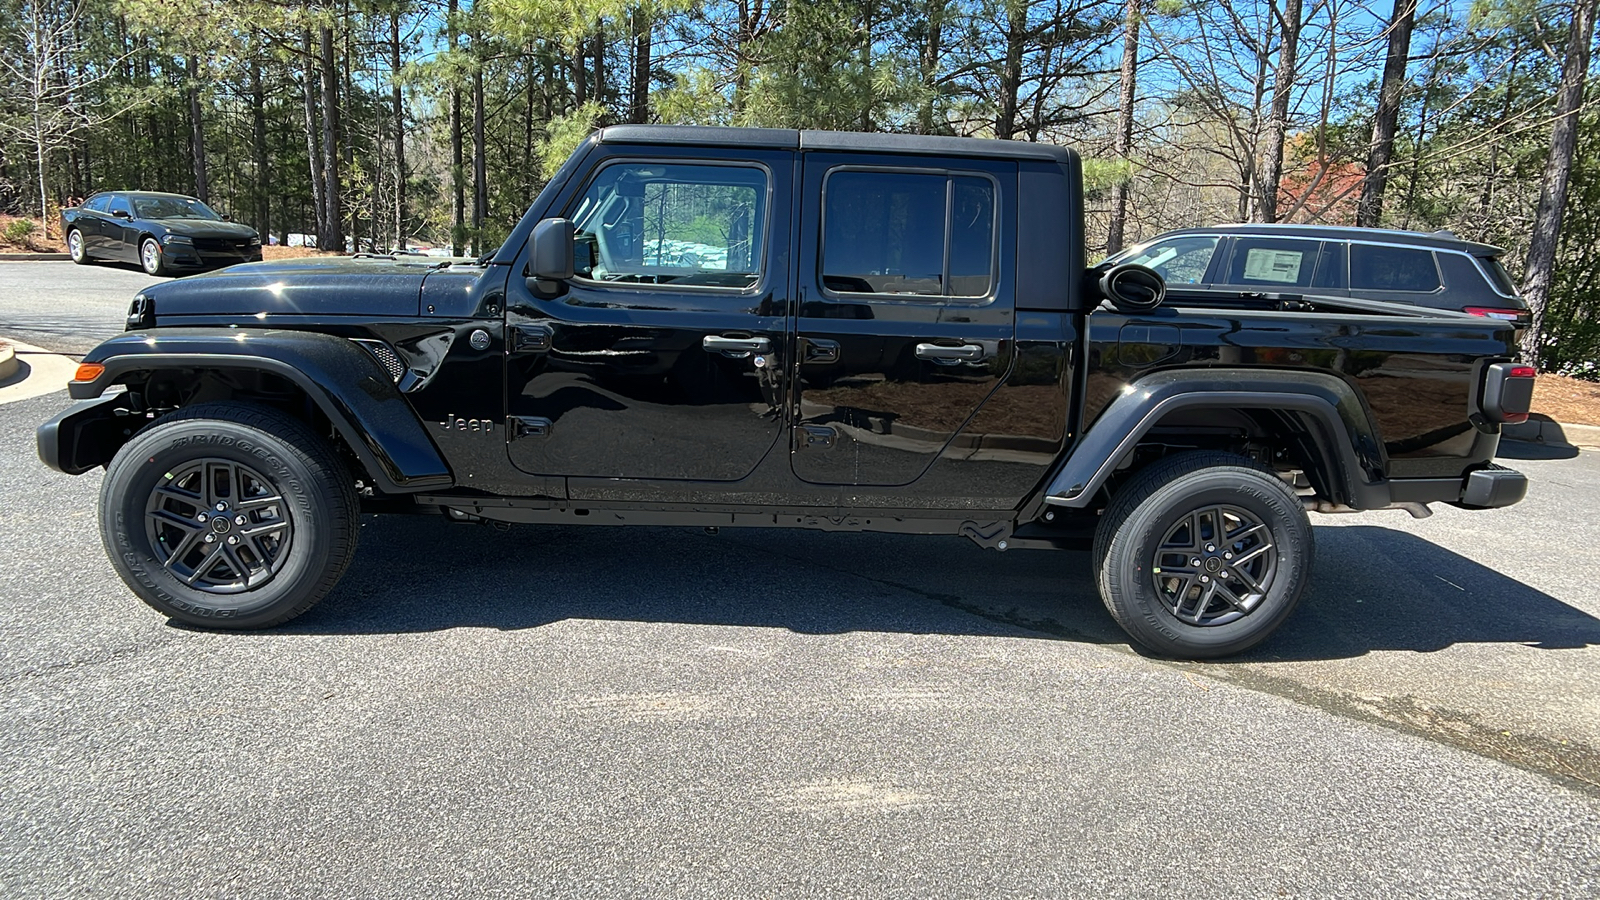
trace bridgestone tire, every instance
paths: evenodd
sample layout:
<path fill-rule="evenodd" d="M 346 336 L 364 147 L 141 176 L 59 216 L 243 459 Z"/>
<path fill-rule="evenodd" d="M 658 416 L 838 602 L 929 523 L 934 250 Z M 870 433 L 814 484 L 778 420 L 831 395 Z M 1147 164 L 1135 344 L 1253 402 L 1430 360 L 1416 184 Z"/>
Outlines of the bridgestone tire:
<path fill-rule="evenodd" d="M 275 626 L 309 610 L 333 588 L 352 559 L 357 544 L 359 504 L 351 476 L 330 445 L 301 422 L 271 408 L 240 403 L 203 403 L 168 415 L 134 437 L 109 463 L 101 492 L 100 522 L 103 541 L 114 568 L 135 594 L 158 611 L 190 625 L 223 629 L 254 629 Z M 174 474 L 197 464 L 223 471 L 235 463 L 260 476 L 263 496 L 275 492 L 282 502 L 241 514 L 245 516 L 272 516 L 287 519 L 291 527 L 272 566 L 262 565 L 265 582 L 252 586 L 246 577 L 231 593 L 193 587 L 177 574 L 184 566 L 169 569 L 151 536 L 147 515 L 154 498 L 169 496 Z M 249 503 L 243 490 L 234 488 L 241 509 Z M 170 543 L 161 545 L 169 557 L 179 557 Z"/>
<path fill-rule="evenodd" d="M 1303 591 L 1312 566 L 1314 551 L 1312 529 L 1301 501 L 1281 479 L 1242 456 L 1218 452 L 1199 451 L 1174 455 L 1150 465 L 1117 491 L 1096 530 L 1093 553 L 1099 590 L 1106 607 L 1118 624 L 1139 644 L 1160 655 L 1187 659 L 1215 658 L 1238 654 L 1262 642 L 1290 616 Z M 1271 577 L 1255 606 L 1240 617 L 1217 624 L 1196 624 L 1181 619 L 1165 601 L 1159 583 L 1179 583 L 1159 573 L 1158 553 L 1171 534 L 1186 534 L 1184 520 L 1195 513 L 1226 507 L 1263 525 L 1276 552 Z"/>

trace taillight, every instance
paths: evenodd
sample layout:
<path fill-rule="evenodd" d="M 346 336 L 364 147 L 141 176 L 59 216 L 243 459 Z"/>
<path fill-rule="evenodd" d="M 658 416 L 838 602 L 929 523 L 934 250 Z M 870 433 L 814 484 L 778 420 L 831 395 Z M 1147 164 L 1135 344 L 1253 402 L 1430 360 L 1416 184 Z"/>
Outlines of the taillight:
<path fill-rule="evenodd" d="M 1533 366 L 1513 363 L 1496 363 L 1487 368 L 1480 407 L 1488 421 L 1506 424 L 1517 424 L 1527 421 L 1531 408 L 1531 402 L 1536 370 Z"/>
<path fill-rule="evenodd" d="M 1525 324 L 1532 319 L 1527 310 L 1512 308 L 1467 307 L 1463 310 L 1470 314 L 1499 320 Z"/>

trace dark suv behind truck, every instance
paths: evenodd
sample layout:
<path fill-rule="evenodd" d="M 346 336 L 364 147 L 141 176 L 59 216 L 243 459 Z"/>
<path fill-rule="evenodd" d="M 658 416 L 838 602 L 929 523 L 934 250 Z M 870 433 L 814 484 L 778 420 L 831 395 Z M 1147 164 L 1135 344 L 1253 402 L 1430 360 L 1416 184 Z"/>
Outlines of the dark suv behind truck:
<path fill-rule="evenodd" d="M 1512 362 L 1512 324 L 1448 311 L 1341 298 L 1287 300 L 1247 290 L 1163 303 L 1161 278 L 1147 268 L 1086 269 L 1080 159 L 1069 149 L 1015 142 L 797 131 L 614 126 L 586 139 L 541 193 L 504 246 L 476 264 L 401 257 L 252 264 L 144 290 L 130 308 L 127 332 L 90 352 L 69 389 L 81 402 L 38 429 L 42 459 L 69 474 L 106 466 L 99 522 L 110 560 L 136 595 L 175 620 L 222 628 L 266 628 L 306 611 L 333 588 L 354 552 L 359 512 L 430 513 L 457 522 L 801 528 L 961 536 L 993 550 L 1088 548 L 1107 609 L 1138 643 L 1161 653 L 1200 658 L 1236 653 L 1264 639 L 1292 612 L 1311 574 L 1313 533 L 1306 513 L 1401 508 L 1420 515 L 1435 501 L 1479 510 L 1518 502 L 1526 480 L 1492 463 L 1502 424 L 1526 417 L 1533 372 Z"/>
<path fill-rule="evenodd" d="M 1363 298 L 1460 311 L 1513 322 L 1520 328 L 1528 325 L 1530 314 L 1501 262 L 1502 250 L 1489 245 L 1461 240 L 1446 232 L 1427 234 L 1408 231 L 1286 224 L 1244 224 L 1171 231 L 1109 258 L 1108 264 L 1135 263 L 1149 266 L 1163 275 L 1170 290 L 1183 292 L 1213 290 L 1236 294 L 1243 291 Z"/>

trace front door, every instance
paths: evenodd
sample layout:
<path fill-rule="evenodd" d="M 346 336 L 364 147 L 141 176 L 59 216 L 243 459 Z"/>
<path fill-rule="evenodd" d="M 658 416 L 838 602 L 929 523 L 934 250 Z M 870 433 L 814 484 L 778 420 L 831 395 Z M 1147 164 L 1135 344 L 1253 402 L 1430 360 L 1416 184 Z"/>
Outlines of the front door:
<path fill-rule="evenodd" d="M 1005 224 L 1015 220 L 1016 163 L 964 158 L 905 157 L 893 168 L 882 167 L 882 158 L 838 153 L 806 154 L 799 264 L 798 412 L 792 457 L 793 472 L 806 482 L 863 487 L 895 487 L 915 483 L 948 451 L 1009 373 L 1014 360 L 1014 236 Z M 919 505 L 931 499 L 909 491 L 897 496 L 899 505 Z"/>
<path fill-rule="evenodd" d="M 619 147 L 557 213 L 575 222 L 576 277 L 548 289 L 515 271 L 508 286 L 507 355 L 509 452 L 515 467 L 534 475 L 715 482 L 734 482 L 748 475 L 784 434 L 783 381 L 790 276 L 788 246 L 793 153 L 783 151 L 643 147 L 636 156 Z"/>

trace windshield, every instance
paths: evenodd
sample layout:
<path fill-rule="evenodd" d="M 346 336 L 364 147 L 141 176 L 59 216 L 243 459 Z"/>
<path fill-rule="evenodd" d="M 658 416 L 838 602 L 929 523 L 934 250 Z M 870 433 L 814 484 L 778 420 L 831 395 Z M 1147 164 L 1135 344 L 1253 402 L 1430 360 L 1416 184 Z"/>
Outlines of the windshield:
<path fill-rule="evenodd" d="M 1113 264 L 1134 263 L 1148 267 L 1158 272 L 1169 285 L 1199 284 L 1204 277 L 1219 240 L 1216 236 L 1185 236 L 1134 247 L 1106 261 Z"/>
<path fill-rule="evenodd" d="M 188 219 L 221 220 L 221 216 L 203 203 L 196 199 L 180 197 L 136 197 L 132 198 L 136 218 L 145 219 Z"/>

